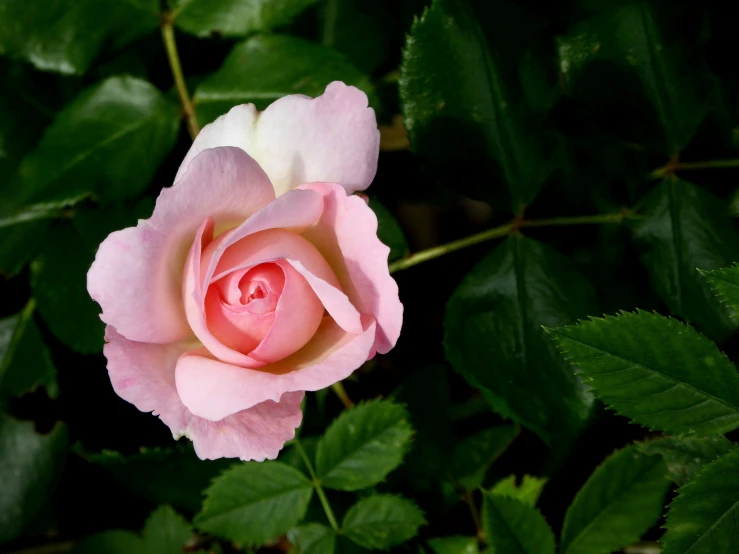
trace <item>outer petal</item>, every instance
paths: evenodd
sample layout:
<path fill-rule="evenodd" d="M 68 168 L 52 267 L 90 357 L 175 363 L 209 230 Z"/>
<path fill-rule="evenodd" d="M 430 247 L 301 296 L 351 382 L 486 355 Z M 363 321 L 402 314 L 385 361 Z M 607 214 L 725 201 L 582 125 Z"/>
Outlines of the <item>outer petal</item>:
<path fill-rule="evenodd" d="M 313 190 L 322 194 L 324 198 L 324 211 L 318 224 L 306 230 L 302 235 L 315 245 L 335 272 L 343 290 L 360 313 L 373 315 L 377 321 L 377 336 L 374 349 L 382 354 L 388 352 L 397 342 L 402 324 L 403 306 L 399 300 L 397 283 L 389 274 L 387 259 L 390 249 L 377 238 L 377 219 L 373 212 L 362 199 L 356 196 L 347 197 L 340 185 L 326 183 L 303 184 L 300 189 Z"/>
<path fill-rule="evenodd" d="M 237 457 L 244 461 L 255 460 L 275 459 L 286 442 L 294 438 L 296 428 L 300 426 L 302 419 L 300 406 L 304 392 L 292 392 L 282 396 L 278 402 L 266 401 L 246 410 L 235 413 L 219 421 L 211 421 L 198 417 L 193 417 L 185 433 L 193 442 L 196 453 L 202 459 L 216 459 L 224 457 Z"/>
<path fill-rule="evenodd" d="M 358 335 L 345 333 L 332 319 L 327 317 L 312 340 L 301 350 L 281 361 L 256 370 L 233 366 L 215 359 L 204 349 L 192 350 L 182 355 L 178 361 L 175 373 L 178 392 L 183 402 L 195 415 L 215 422 L 234 413 L 250 408 L 267 400 L 278 400 L 286 393 L 294 391 L 312 391 L 324 388 L 347 377 L 368 359 L 376 334 L 375 321 L 371 318 L 364 318 L 365 331 Z"/>
<path fill-rule="evenodd" d="M 181 279 L 186 255 L 198 228 L 206 217 L 212 216 L 218 228 L 237 225 L 274 199 L 273 189 L 266 175 L 252 158 L 238 148 L 218 148 L 204 151 L 192 161 L 188 170 L 176 185 L 162 190 L 151 218 L 139 222 L 138 226 L 113 233 L 101 244 L 94 263 L 88 273 L 87 286 L 91 296 L 104 309 L 100 318 L 130 340 L 155 343 L 168 343 L 182 339 L 190 334 L 181 298 Z"/>
<path fill-rule="evenodd" d="M 300 95 L 290 95 L 277 100 L 260 115 L 256 115 L 253 105 L 238 106 L 203 129 L 194 142 L 180 169 L 182 173 L 194 156 L 203 149 L 219 145 L 239 146 L 255 158 L 264 169 L 275 187 L 278 196 L 302 183 L 320 181 L 341 183 L 348 193 L 368 187 L 376 173 L 380 136 L 374 112 L 368 105 L 367 97 L 362 91 L 339 82 L 334 82 L 328 85 L 323 95 L 313 99 Z"/>
<path fill-rule="evenodd" d="M 114 390 L 120 397 L 136 406 L 140 411 L 149 412 L 159 416 L 177 438 L 183 434 L 192 416 L 179 398 L 175 384 L 175 368 L 178 357 L 192 345 L 178 343 L 163 345 L 129 341 L 108 325 L 105 335 L 107 343 L 104 348 L 104 353 L 108 361 L 107 367 Z"/>

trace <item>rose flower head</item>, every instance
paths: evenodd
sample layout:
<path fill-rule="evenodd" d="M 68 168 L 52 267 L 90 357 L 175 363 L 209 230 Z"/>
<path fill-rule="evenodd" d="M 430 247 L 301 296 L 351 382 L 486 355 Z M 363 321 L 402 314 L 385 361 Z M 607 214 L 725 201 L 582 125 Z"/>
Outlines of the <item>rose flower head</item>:
<path fill-rule="evenodd" d="M 176 437 L 189 436 L 200 459 L 238 457 L 244 460 L 274 459 L 302 421 L 300 405 L 305 391 L 317 391 L 345 378 L 377 352 L 386 353 L 396 344 L 401 328 L 403 308 L 387 264 L 389 249 L 377 238 L 377 219 L 365 200 L 351 193 L 366 189 L 375 176 L 379 149 L 379 134 L 375 117 L 363 92 L 335 81 L 316 99 L 295 95 L 279 99 L 260 114 L 252 104 L 237 106 L 202 130 L 182 163 L 172 186 L 161 191 L 151 218 L 109 235 L 100 246 L 88 276 L 88 293 L 102 308 L 101 319 L 107 324 L 104 353 L 115 393 L 141 410 L 158 415 Z"/>

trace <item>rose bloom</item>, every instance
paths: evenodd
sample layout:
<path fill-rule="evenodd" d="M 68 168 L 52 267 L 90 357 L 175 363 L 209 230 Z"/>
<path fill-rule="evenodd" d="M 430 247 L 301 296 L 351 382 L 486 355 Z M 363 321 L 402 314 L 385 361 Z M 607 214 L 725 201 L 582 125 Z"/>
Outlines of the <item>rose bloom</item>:
<path fill-rule="evenodd" d="M 281 98 L 259 114 L 252 104 L 238 106 L 202 130 L 182 163 L 173 186 L 162 190 L 150 219 L 109 235 L 99 248 L 86 282 L 90 296 L 102 306 L 101 318 L 107 325 L 104 353 L 115 393 L 141 410 L 158 415 L 176 437 L 189 436 L 200 459 L 238 457 L 244 460 L 274 459 L 286 441 L 292 439 L 302 419 L 300 405 L 306 391 L 319 390 L 345 378 L 377 352 L 386 353 L 396 344 L 401 328 L 403 308 L 387 264 L 389 249 L 377 238 L 377 219 L 365 200 L 351 193 L 367 188 L 375 176 L 379 149 L 379 134 L 374 113 L 360 90 L 334 81 L 318 99 L 297 95 Z"/>

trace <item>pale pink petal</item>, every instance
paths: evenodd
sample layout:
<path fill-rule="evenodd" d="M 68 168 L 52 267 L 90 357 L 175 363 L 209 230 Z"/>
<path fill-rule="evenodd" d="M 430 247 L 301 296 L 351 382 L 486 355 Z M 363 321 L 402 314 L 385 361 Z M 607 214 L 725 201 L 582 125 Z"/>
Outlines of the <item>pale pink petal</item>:
<path fill-rule="evenodd" d="M 328 262 L 338 277 L 342 289 L 360 313 L 373 315 L 377 321 L 377 339 L 373 349 L 381 353 L 387 353 L 397 342 L 402 324 L 403 308 L 399 298 L 397 284 L 389 273 L 387 260 L 390 249 L 377 238 L 377 217 L 364 201 L 356 196 L 347 197 L 340 185 L 325 183 L 310 183 L 299 188 L 317 191 L 324 196 L 324 210 L 319 223 L 303 232 L 303 236 L 312 242 Z"/>
<path fill-rule="evenodd" d="M 104 348 L 109 376 L 114 390 L 120 397 L 136 406 L 140 411 L 151 412 L 159 417 L 171 430 L 175 439 L 183 434 L 191 418 L 191 414 L 181 401 L 178 395 L 175 384 L 175 366 L 182 353 L 193 346 L 181 342 L 163 345 L 130 341 L 121 335 L 112 327 L 107 326 L 105 336 L 106 344 Z"/>
<path fill-rule="evenodd" d="M 363 318 L 364 332 L 358 335 L 346 333 L 329 317 L 325 317 L 318 331 L 306 346 L 294 354 L 280 361 L 257 370 L 233 366 L 213 358 L 206 349 L 192 350 L 182 355 L 178 361 L 175 373 L 177 388 L 181 399 L 195 415 L 216 422 L 232 414 L 269 400 L 278 401 L 286 392 L 319 390 L 344 379 L 367 360 L 375 339 L 376 329 L 374 320 L 370 317 Z"/>
<path fill-rule="evenodd" d="M 276 308 L 274 322 L 258 347 L 249 354 L 250 357 L 269 364 L 280 360 L 292 354 L 304 346 L 313 336 L 321 324 L 325 310 L 320 300 L 303 275 L 287 262 L 282 259 L 275 262 L 284 272 L 284 286 Z"/>
<path fill-rule="evenodd" d="M 193 441 L 196 454 L 202 459 L 212 459 L 237 457 L 245 461 L 263 461 L 267 459 L 275 459 L 286 442 L 294 438 L 296 428 L 300 426 L 302 419 L 300 406 L 304 392 L 292 392 L 282 396 L 278 402 L 266 401 L 245 410 L 230 415 L 219 421 L 211 421 L 198 417 L 193 417 L 185 433 Z"/>
<path fill-rule="evenodd" d="M 253 140 L 255 136 L 254 128 L 258 117 L 258 113 L 253 104 L 245 104 L 234 107 L 230 111 L 204 127 L 197 136 L 181 164 L 176 177 L 175 182 L 184 174 L 191 161 L 201 152 L 207 149 L 224 146 L 238 147 L 253 156 L 255 150 Z"/>
<path fill-rule="evenodd" d="M 274 186 L 278 196 L 306 182 L 340 182 L 349 193 L 367 188 L 375 176 L 379 151 L 380 136 L 374 112 L 368 105 L 367 97 L 362 91 L 339 82 L 334 82 L 328 85 L 323 95 L 313 99 L 300 95 L 285 96 L 272 104 L 259 116 L 252 105 L 238 106 L 203 129 L 193 144 L 180 169 L 182 173 L 196 153 L 212 146 L 227 145 L 240 147 L 256 159 L 266 172 Z"/>
<path fill-rule="evenodd" d="M 179 341 L 190 334 L 181 298 L 182 272 L 188 250 L 199 227 L 206 217 L 213 217 L 217 230 L 237 225 L 274 199 L 273 189 L 265 174 L 252 158 L 238 148 L 217 148 L 204 151 L 194 159 L 176 186 L 162 190 L 151 218 L 139 222 L 138 226 L 113 233 L 102 243 L 87 277 L 88 293 L 102 307 L 101 319 L 130 340 L 158 343 Z"/>
<path fill-rule="evenodd" d="M 333 285 L 317 276 L 307 269 L 299 260 L 286 260 L 304 277 L 311 287 L 328 313 L 342 329 L 349 333 L 358 334 L 363 332 L 361 320 L 361 315 L 352 304 L 347 295 Z"/>

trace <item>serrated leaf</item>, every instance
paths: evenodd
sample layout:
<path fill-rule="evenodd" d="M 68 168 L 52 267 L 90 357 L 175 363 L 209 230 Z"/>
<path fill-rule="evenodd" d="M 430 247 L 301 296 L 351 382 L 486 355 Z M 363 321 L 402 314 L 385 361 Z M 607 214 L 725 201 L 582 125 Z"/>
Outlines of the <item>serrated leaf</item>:
<path fill-rule="evenodd" d="M 50 397 L 55 398 L 59 392 L 56 377 L 56 369 L 53 363 L 49 352 L 33 319 L 35 303 L 31 300 L 21 313 L 0 320 L 0 399 L 15 396 L 19 396 L 34 390 L 39 386 L 43 386 Z"/>
<path fill-rule="evenodd" d="M 555 541 L 553 532 L 539 511 L 521 501 L 509 497 L 493 495 L 483 492 L 483 510 L 482 519 L 487 541 L 496 553 L 504 554 L 555 554 Z"/>
<path fill-rule="evenodd" d="M 330 426 L 319 442 L 316 457 L 316 472 L 323 486 L 334 489 L 352 491 L 371 486 L 383 480 L 385 476 L 400 464 L 410 445 L 413 430 L 408 420 L 408 415 L 404 407 L 389 401 L 376 400 L 363 403 L 342 413 Z"/>
<path fill-rule="evenodd" d="M 578 493 L 566 514 L 561 541 L 561 554 L 609 554 L 636 542 L 660 517 L 665 496 L 671 483 L 666 477 L 666 467 L 660 456 L 648 456 L 639 452 L 633 445 L 616 452 L 598 467 Z"/>
<path fill-rule="evenodd" d="M 133 533 L 126 531 L 115 530 L 111 531 L 107 531 L 90 536 L 76 543 L 69 552 L 69 554 L 130 554 L 144 551 L 144 543 L 138 536 Z"/>
<path fill-rule="evenodd" d="M 370 197 L 369 205 L 375 214 L 378 220 L 378 228 L 377 235 L 381 242 L 388 246 L 391 250 L 388 259 L 388 263 L 404 257 L 409 254 L 409 248 L 404 233 L 397 220 L 391 212 L 374 197 Z"/>
<path fill-rule="evenodd" d="M 265 32 L 288 23 L 310 5 L 315 4 L 318 0 L 168 0 L 176 26 L 186 32 L 203 37 L 218 35 L 225 37 L 242 37 L 259 32 Z"/>
<path fill-rule="evenodd" d="M 453 536 L 451 537 L 444 537 L 427 540 L 427 544 L 433 554 L 479 554 L 478 541 L 476 537 Z"/>
<path fill-rule="evenodd" d="M 232 459 L 201 460 L 196 456 L 191 446 L 179 444 L 172 448 L 142 449 L 140 453 L 126 457 L 116 452 L 108 451 L 92 455 L 82 454 L 83 458 L 107 471 L 115 480 L 132 492 L 156 504 L 170 504 L 178 508 L 192 512 L 198 511 L 202 503 L 202 492 L 216 476 L 236 463 Z"/>
<path fill-rule="evenodd" d="M 344 518 L 342 525 L 342 534 L 359 545 L 371 549 L 387 549 L 402 543 L 415 536 L 419 528 L 426 523 L 421 510 L 411 501 L 401 497 L 388 495 L 376 495 L 362 499 L 350 508 Z"/>
<path fill-rule="evenodd" d="M 168 506 L 161 506 L 150 515 L 146 522 L 142 531 L 142 537 L 145 544 L 145 550 L 150 554 L 182 554 L 185 544 L 192 535 L 192 529 L 188 522 Z"/>
<path fill-rule="evenodd" d="M 453 185 L 455 190 L 488 201 L 495 201 L 497 193 L 490 183 L 502 178 L 512 193 L 514 207 L 531 202 L 555 166 L 545 151 L 541 128 L 529 115 L 514 72 L 506 69 L 504 62 L 517 67 L 511 45 L 499 38 L 504 35 L 498 27 L 505 21 L 509 27 L 518 23 L 510 24 L 512 14 L 517 8 L 502 2 L 435 0 L 413 25 L 404 49 L 399 81 L 401 104 L 413 151 L 434 176 Z M 453 177 L 461 172 L 475 177 L 461 180 Z"/>
<path fill-rule="evenodd" d="M 178 108 L 149 82 L 126 76 L 110 78 L 84 91 L 60 112 L 45 132 L 39 144 L 23 161 L 19 171 L 22 184 L 13 204 L 17 209 L 30 205 L 65 202 L 93 193 L 107 202 L 137 197 L 148 185 L 160 163 L 174 144 L 179 126 Z"/>
<path fill-rule="evenodd" d="M 717 298 L 710 285 L 695 269 L 712 270 L 727 266 L 739 259 L 739 237 L 729 217 L 725 202 L 693 184 L 673 177 L 666 179 L 640 203 L 638 218 L 632 224 L 636 239 L 645 246 L 643 260 L 649 272 L 652 285 L 673 313 L 696 325 L 700 330 L 714 340 L 722 340 L 737 328 L 731 317 L 731 313 Z"/>
<path fill-rule="evenodd" d="M 592 62 L 603 60 L 614 63 L 634 73 L 642 84 L 643 90 L 654 108 L 663 129 L 664 136 L 662 149 L 665 154 L 674 155 L 687 144 L 708 112 L 709 107 L 697 89 L 696 71 L 691 74 L 686 71 L 690 66 L 677 41 L 666 40 L 660 28 L 654 4 L 644 0 L 622 2 L 612 2 L 603 10 L 576 26 L 566 35 L 558 38 L 558 45 L 561 72 L 570 90 L 578 85 L 577 80 Z"/>
<path fill-rule="evenodd" d="M 598 397 L 624 415 L 645 426 L 675 434 L 722 434 L 739 426 L 739 376 L 736 369 L 716 345 L 692 328 L 674 319 L 641 311 L 593 319 L 579 324 L 550 331 L 559 348 L 571 363 L 579 367 L 584 380 Z"/>
<path fill-rule="evenodd" d="M 104 46 L 110 45 L 117 49 L 159 26 L 159 4 L 157 0 L 112 0 L 104 3 L 99 0 L 56 0 L 52 2 L 30 2 L 23 0 L 4 0 L 0 5 L 0 53 L 25 59 L 39 69 L 64 73 L 84 73 Z"/>
<path fill-rule="evenodd" d="M 663 538 L 663 554 L 735 554 L 739 548 L 739 527 L 737 523 L 739 516 L 739 450 L 734 450 L 709 464 L 695 475 L 690 481 L 678 490 L 678 496 L 670 505 L 667 513 L 666 532 Z"/>
<path fill-rule="evenodd" d="M 369 79 L 354 67 L 339 54 L 329 48 L 296 37 L 276 35 L 254 37 L 235 46 L 217 72 L 207 78 L 197 87 L 194 97 L 198 119 L 201 124 L 209 123 L 235 106 L 246 103 L 254 103 L 258 109 L 263 109 L 276 100 L 288 94 L 303 94 L 314 97 L 322 94 L 329 83 L 338 80 L 357 87 L 366 92 L 373 104 L 374 91 Z M 259 75 L 260 79 L 253 79 L 253 75 Z"/>
<path fill-rule="evenodd" d="M 503 425 L 484 430 L 464 439 L 457 444 L 452 454 L 450 473 L 451 479 L 467 490 L 473 490 L 482 486 L 485 475 L 492 464 L 508 447 L 519 434 L 519 428 L 515 425 Z"/>
<path fill-rule="evenodd" d="M 315 523 L 310 523 L 296 528 L 288 534 L 288 538 L 296 546 L 298 554 L 334 554 L 336 551 L 338 536 L 334 530 L 321 524 Z"/>
<path fill-rule="evenodd" d="M 194 523 L 198 529 L 219 537 L 247 545 L 259 545 L 286 532 L 300 521 L 305 513 L 313 491 L 312 483 L 301 472 L 278 462 L 251 462 L 238 465 L 223 472 L 206 491 L 206 498 L 201 511 L 195 518 Z"/>
<path fill-rule="evenodd" d="M 705 277 L 713 290 L 719 298 L 729 309 L 729 313 L 736 323 L 739 316 L 739 263 L 730 267 L 709 271 L 700 270 L 701 274 Z"/>
<path fill-rule="evenodd" d="M 31 259 L 36 255 L 46 236 L 50 223 L 49 219 L 39 221 L 29 221 L 2 228 L 0 224 L 0 274 L 12 276 L 20 272 Z"/>
<path fill-rule="evenodd" d="M 725 454 L 737 449 L 737 445 L 722 436 L 712 437 L 666 437 L 636 444 L 640 451 L 649 455 L 661 455 L 666 463 L 669 477 L 679 485 L 683 485 L 705 466 Z"/>
<path fill-rule="evenodd" d="M 546 478 L 535 477 L 528 475 L 524 475 L 519 484 L 517 484 L 515 475 L 511 475 L 495 484 L 491 489 L 490 493 L 496 495 L 505 496 L 516 499 L 530 506 L 535 506 L 547 480 Z"/>
<path fill-rule="evenodd" d="M 48 500 L 56 485 L 66 453 L 68 440 L 68 432 L 66 426 L 57 424 L 48 435 L 40 435 L 36 433 L 32 422 L 16 420 L 4 414 L 0 414 L 0 502 L 0 544 L 13 539 L 24 531 Z"/>
<path fill-rule="evenodd" d="M 576 434 L 588 416 L 593 398 L 551 344 L 542 327 L 566 324 L 596 312 L 594 294 L 588 282 L 580 275 L 567 258 L 541 243 L 521 236 L 512 236 L 479 262 L 464 278 L 450 299 L 446 310 L 444 344 L 447 357 L 456 371 L 460 373 L 474 386 L 480 389 L 495 411 L 533 430 L 545 441 L 559 440 Z"/>

